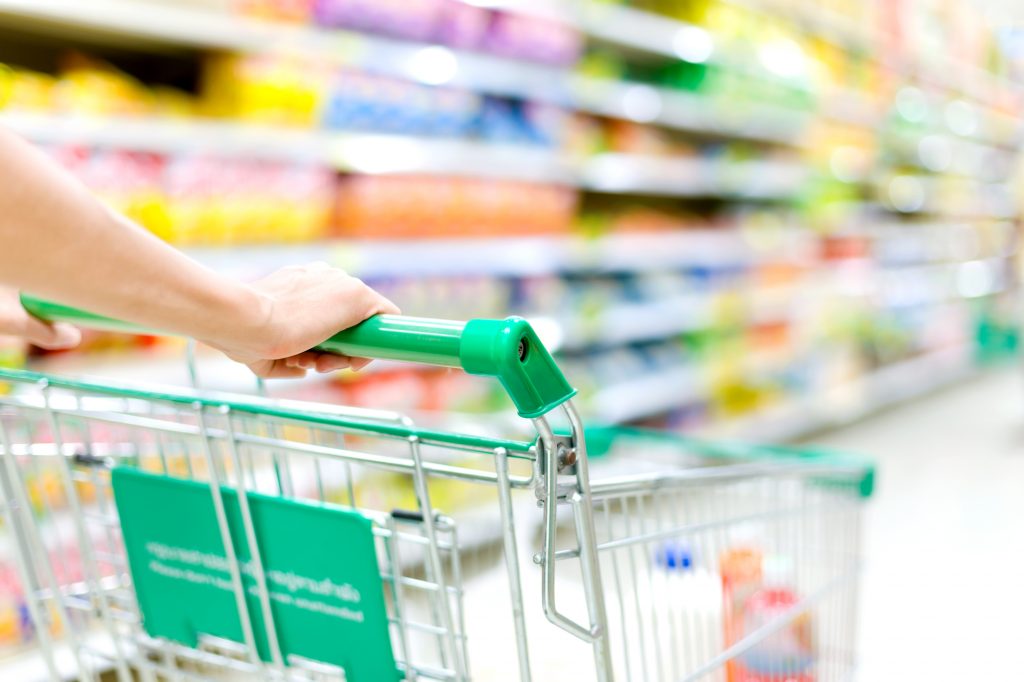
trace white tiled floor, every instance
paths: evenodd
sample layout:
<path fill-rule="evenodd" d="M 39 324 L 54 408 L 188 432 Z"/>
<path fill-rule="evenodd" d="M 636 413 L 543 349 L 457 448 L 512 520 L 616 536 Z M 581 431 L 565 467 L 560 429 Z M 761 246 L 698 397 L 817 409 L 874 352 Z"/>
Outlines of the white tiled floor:
<path fill-rule="evenodd" d="M 875 457 L 878 464 L 877 493 L 869 507 L 865 531 L 868 564 L 864 583 L 861 629 L 862 665 L 859 682 L 929 682 L 999 680 L 1024 680 L 1024 430 L 1024 370 L 1004 369 L 858 424 L 814 439 L 815 443 Z"/>

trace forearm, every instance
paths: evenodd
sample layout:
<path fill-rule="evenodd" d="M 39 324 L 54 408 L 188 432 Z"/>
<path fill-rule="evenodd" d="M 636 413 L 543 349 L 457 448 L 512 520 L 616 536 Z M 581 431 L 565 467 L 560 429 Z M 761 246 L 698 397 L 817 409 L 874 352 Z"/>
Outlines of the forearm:
<path fill-rule="evenodd" d="M 262 298 L 252 289 L 227 279 L 198 264 L 134 224 L 106 208 L 81 185 L 29 145 L 7 131 L 0 131 L 0 281 L 45 297 L 152 328 L 208 340 L 223 337 L 226 328 L 244 334 L 259 327 L 266 312 Z"/>

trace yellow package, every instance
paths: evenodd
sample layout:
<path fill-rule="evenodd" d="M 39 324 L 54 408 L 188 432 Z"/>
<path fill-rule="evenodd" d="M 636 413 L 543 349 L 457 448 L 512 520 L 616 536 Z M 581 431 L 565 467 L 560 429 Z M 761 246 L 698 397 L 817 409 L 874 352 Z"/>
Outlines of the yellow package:
<path fill-rule="evenodd" d="M 20 69 L 7 69 L 5 78 L 4 74 L 0 72 L 0 99 L 4 98 L 2 81 L 7 80 L 6 107 L 13 110 L 38 111 L 48 111 L 54 109 L 54 91 L 56 79 L 49 75 Z"/>

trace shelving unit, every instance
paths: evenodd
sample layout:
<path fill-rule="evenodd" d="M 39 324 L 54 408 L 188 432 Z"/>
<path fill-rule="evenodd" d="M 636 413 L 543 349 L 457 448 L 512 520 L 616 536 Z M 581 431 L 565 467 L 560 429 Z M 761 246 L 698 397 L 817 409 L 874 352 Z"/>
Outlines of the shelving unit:
<path fill-rule="evenodd" d="M 605 155 L 580 160 L 545 149 L 462 140 L 375 134 L 316 132 L 217 122 L 144 121 L 127 119 L 70 118 L 50 115 L 0 114 L 1 124 L 40 144 L 83 144 L 93 148 L 160 153 L 208 154 L 229 158 L 317 164 L 341 171 L 370 174 L 424 174 L 467 176 L 567 185 L 600 192 L 682 196 L 722 196 L 753 199 L 766 199 L 791 197 L 805 179 L 800 164 L 777 162 L 715 162 L 698 159 L 680 160 L 656 157 Z"/>
<path fill-rule="evenodd" d="M 797 110 L 765 104 L 752 104 L 739 108 L 721 106 L 702 97 L 679 91 L 610 79 L 576 75 L 570 81 L 570 100 L 574 108 L 588 113 L 650 124 L 676 130 L 710 136 L 799 147 L 802 143 L 801 138 L 809 119 L 808 115 Z"/>
<path fill-rule="evenodd" d="M 86 5 L 65 0 L 0 0 L 0 24 L 44 34 L 84 36 L 128 49 L 216 49 L 261 54 L 298 54 L 412 81 L 557 104 L 584 113 L 661 128 L 702 140 L 739 141 L 809 154 L 808 131 L 818 117 L 862 128 L 877 126 L 884 111 L 853 88 L 830 90 L 819 113 L 753 101 L 740 108 L 701 94 L 642 83 L 577 74 L 569 69 L 376 35 L 235 16 L 198 5 L 102 0 Z M 466 139 L 283 128 L 228 121 L 90 117 L 9 111 L 0 113 L 1 122 L 39 143 L 170 154 L 185 153 L 316 165 L 352 174 L 459 176 L 560 185 L 595 195 L 686 201 L 709 198 L 739 205 L 781 202 L 783 220 L 816 171 L 801 157 L 732 160 L 609 151 L 587 157 L 550 148 Z M 479 274 L 517 278 L 579 273 L 633 276 L 696 267 L 764 268 L 773 262 L 755 254 L 745 235 L 692 234 L 591 239 L 557 236 L 386 242 L 321 241 L 289 246 L 198 247 L 190 251 L 210 265 L 245 276 L 254 276 L 280 263 L 327 258 L 371 279 L 401 276 L 455 277 Z M 593 2 L 545 3 L 510 0 L 487 4 L 490 9 L 519 12 L 573 27 L 594 43 L 645 59 L 705 63 L 749 73 L 726 39 L 713 30 L 630 7 Z M 709 305 L 682 297 L 612 305 L 599 321 L 569 318 L 562 324 L 568 348 L 586 348 L 603 340 L 621 345 L 670 338 L 701 327 L 690 319 Z M 951 159 L 988 153 L 1007 144 L 1004 138 L 986 139 L 993 115 L 981 89 L 1014 88 L 1006 79 L 958 67 L 943 70 L 964 80 L 952 86 L 978 101 L 976 133 L 948 135 Z M 812 3 L 786 3 L 784 8 L 796 29 L 857 52 L 877 46 L 864 27 Z M 1006 218 L 1012 214 L 1012 205 L 972 204 L 953 216 L 939 201 L 944 191 L 935 178 L 920 176 L 923 198 L 916 207 L 896 207 L 898 212 L 932 221 Z M 898 140 L 900 153 L 926 172 L 932 171 L 914 134 L 905 132 Z M 887 57 L 886 67 L 929 83 L 936 72 L 904 55 L 902 64 Z M 773 19 L 783 5 L 770 0 L 735 0 L 734 4 Z M 709 259 L 701 259 L 701 242 Z"/>

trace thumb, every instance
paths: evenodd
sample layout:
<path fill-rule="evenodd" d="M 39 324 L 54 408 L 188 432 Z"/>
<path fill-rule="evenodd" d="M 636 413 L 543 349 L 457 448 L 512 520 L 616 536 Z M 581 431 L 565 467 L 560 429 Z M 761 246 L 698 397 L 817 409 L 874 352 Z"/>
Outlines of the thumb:
<path fill-rule="evenodd" d="M 22 336 L 31 343 L 45 349 L 58 350 L 72 348 L 78 345 L 81 340 L 81 331 L 74 326 L 64 323 L 48 323 L 30 315 L 26 315 L 25 328 Z"/>

